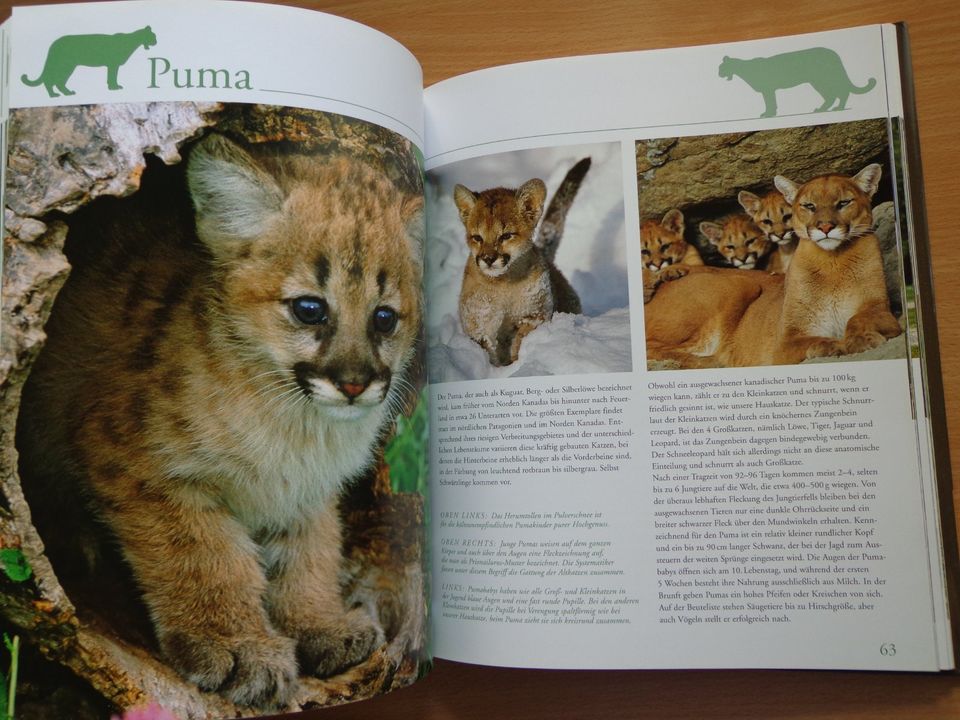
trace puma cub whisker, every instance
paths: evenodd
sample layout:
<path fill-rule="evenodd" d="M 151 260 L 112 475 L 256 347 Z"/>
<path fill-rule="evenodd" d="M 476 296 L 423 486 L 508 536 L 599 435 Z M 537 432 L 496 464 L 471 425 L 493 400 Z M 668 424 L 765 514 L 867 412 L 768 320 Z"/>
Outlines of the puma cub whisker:
<path fill-rule="evenodd" d="M 192 146 L 185 175 L 196 224 L 171 220 L 174 210 L 137 194 L 78 229 L 87 257 L 65 284 L 47 328 L 50 337 L 25 388 L 18 437 L 24 475 L 53 492 L 75 497 L 81 492 L 117 540 L 143 594 L 163 654 L 183 676 L 242 705 L 284 707 L 296 689 L 298 672 L 327 677 L 363 660 L 385 639 L 380 626 L 363 608 L 345 608 L 340 586 L 341 530 L 337 507 L 340 489 L 372 464 L 377 446 L 404 393 L 421 321 L 422 198 L 403 196 L 387 178 L 356 159 L 312 156 L 243 147 L 215 133 Z"/>

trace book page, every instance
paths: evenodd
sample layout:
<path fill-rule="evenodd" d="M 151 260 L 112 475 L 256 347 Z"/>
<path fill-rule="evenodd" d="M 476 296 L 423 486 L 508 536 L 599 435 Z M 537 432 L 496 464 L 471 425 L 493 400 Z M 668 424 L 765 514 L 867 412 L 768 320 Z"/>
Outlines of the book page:
<path fill-rule="evenodd" d="M 41 696 L 60 696 L 56 682 L 72 672 L 104 697 L 90 712 L 105 717 L 133 706 L 156 705 L 184 720 L 291 712 L 368 697 L 413 683 L 429 664 L 424 536 L 426 406 L 422 368 L 422 73 L 411 53 L 383 34 L 339 18 L 280 6 L 192 1 L 43 6 L 19 10 L 3 28 L 5 161 L 2 356 L 6 429 L 3 551 L 10 581 L 3 600 L 24 623 L 10 629 L 26 647 L 47 646 L 53 659 L 25 669 L 20 679 Z"/>
<path fill-rule="evenodd" d="M 922 374 L 914 328 L 914 296 L 896 120 L 902 113 L 894 28 L 873 27 L 722 46 L 571 58 L 496 68 L 445 81 L 426 90 L 430 395 L 434 612 L 437 656 L 474 663 L 553 668 L 793 667 L 934 670 L 952 666 L 928 428 L 915 420 L 914 395 Z"/>

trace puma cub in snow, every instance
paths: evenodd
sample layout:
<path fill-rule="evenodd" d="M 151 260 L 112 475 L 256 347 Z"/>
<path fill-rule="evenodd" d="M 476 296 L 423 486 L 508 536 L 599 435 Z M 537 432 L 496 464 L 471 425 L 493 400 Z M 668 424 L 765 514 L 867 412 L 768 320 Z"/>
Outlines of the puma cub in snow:
<path fill-rule="evenodd" d="M 507 366 L 517 360 L 523 338 L 540 325 L 550 320 L 555 312 L 581 313 L 581 305 L 577 293 L 554 264 L 554 257 L 561 237 L 566 214 L 590 165 L 590 158 L 583 158 L 566 174 L 544 217 L 538 237 L 534 238 L 546 197 L 546 186 L 541 179 L 531 179 L 516 189 L 496 188 L 475 192 L 459 184 L 455 186 L 454 197 L 466 234 L 466 240 L 470 253 L 465 266 L 459 302 L 459 317 L 465 333 L 485 350 L 492 366 Z"/>

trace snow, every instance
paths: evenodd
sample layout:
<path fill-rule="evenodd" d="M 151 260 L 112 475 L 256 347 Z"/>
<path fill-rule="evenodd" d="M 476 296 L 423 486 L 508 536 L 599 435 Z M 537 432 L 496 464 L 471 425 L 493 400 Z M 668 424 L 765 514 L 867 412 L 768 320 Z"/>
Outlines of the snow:
<path fill-rule="evenodd" d="M 426 273 L 428 360 L 430 381 L 439 382 L 473 379 L 631 371 L 632 363 L 620 145 L 614 142 L 516 151 L 454 163 L 429 172 L 427 179 L 428 237 L 425 261 Z M 452 195 L 456 182 L 476 191 L 498 186 L 515 187 L 536 176 L 548 185 L 548 202 L 570 167 L 587 155 L 593 162 L 570 209 L 555 264 L 576 289 L 583 308 L 583 315 L 558 314 L 524 338 L 517 362 L 502 368 L 491 366 L 485 352 L 462 331 L 457 313 L 462 275 L 468 252 Z"/>
<path fill-rule="evenodd" d="M 595 317 L 562 313 L 555 314 L 552 320 L 533 331 L 523 340 L 518 360 L 510 366 L 498 368 L 490 365 L 485 352 L 475 343 L 459 330 L 451 334 L 447 342 L 430 342 L 428 360 L 431 382 L 442 382 L 486 378 L 521 377 L 631 371 L 631 347 L 629 333 L 629 312 L 627 308 L 617 308 Z"/>

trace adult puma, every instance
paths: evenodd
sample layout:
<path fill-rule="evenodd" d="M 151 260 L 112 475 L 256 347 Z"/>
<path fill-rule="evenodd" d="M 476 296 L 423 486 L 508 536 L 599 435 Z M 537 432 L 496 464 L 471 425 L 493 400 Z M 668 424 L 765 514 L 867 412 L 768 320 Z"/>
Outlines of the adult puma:
<path fill-rule="evenodd" d="M 879 244 L 873 232 L 870 201 L 877 189 L 881 173 L 880 165 L 870 164 L 853 177 L 831 174 L 817 177 L 801 185 L 779 175 L 773 182 L 793 207 L 793 226 L 800 239 L 797 250 L 785 275 L 753 271 L 690 267 L 687 276 L 662 285 L 645 308 L 648 360 L 675 360 L 681 367 L 744 366 L 797 363 L 808 358 L 851 354 L 872 348 L 903 332 L 889 308 Z"/>

